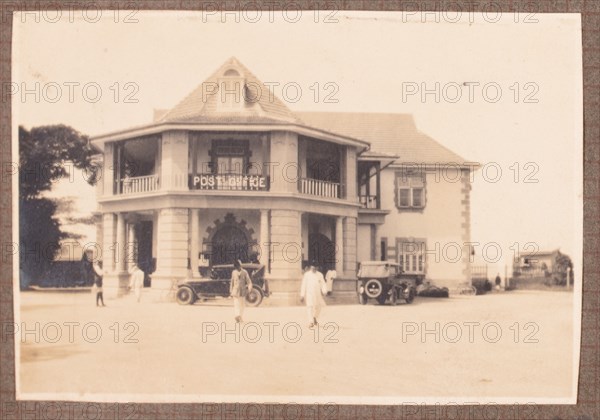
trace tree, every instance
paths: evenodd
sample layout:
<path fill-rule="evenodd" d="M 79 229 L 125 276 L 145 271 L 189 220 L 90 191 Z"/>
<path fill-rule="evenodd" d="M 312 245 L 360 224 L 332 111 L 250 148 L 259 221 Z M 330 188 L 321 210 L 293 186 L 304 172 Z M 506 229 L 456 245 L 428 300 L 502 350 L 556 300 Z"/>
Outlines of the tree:
<path fill-rule="evenodd" d="M 568 280 L 570 282 L 573 280 L 568 276 L 572 276 L 573 264 L 571 259 L 568 255 L 558 252 L 555 258 L 555 264 L 553 276 L 555 284 L 560 285 L 566 285 Z"/>
<path fill-rule="evenodd" d="M 70 127 L 63 125 L 35 127 L 28 131 L 23 126 L 19 128 L 19 250 L 21 279 L 21 287 L 25 287 L 31 282 L 36 282 L 47 269 L 58 253 L 60 241 L 68 236 L 60 228 L 60 221 L 55 217 L 57 206 L 55 201 L 42 196 L 43 192 L 50 190 L 54 182 L 69 175 L 67 163 L 79 169 L 85 170 L 89 175 L 87 181 L 92 185 L 96 182 L 97 172 L 92 163 L 92 157 L 95 153 L 89 142 L 89 138 Z"/>

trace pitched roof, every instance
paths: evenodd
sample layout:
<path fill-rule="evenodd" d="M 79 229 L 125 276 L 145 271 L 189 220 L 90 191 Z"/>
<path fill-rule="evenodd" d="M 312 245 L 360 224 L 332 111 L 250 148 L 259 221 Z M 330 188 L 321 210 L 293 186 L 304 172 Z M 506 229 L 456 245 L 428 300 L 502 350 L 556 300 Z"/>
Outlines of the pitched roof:
<path fill-rule="evenodd" d="M 208 78 L 173 108 L 158 118 L 155 122 L 218 123 L 255 123 L 259 124 L 288 122 L 299 123 L 297 118 L 282 101 L 277 98 L 260 80 L 235 58 L 231 57 Z M 251 95 L 253 99 L 245 102 L 244 107 L 238 112 L 219 112 L 217 102 L 220 96 L 217 92 L 220 86 L 219 80 L 229 68 L 236 70 L 244 80 L 248 94 L 247 99 Z"/>
<path fill-rule="evenodd" d="M 390 155 L 400 156 L 395 163 L 424 163 L 428 164 L 441 163 L 452 163 L 462 165 L 466 160 L 417 129 L 412 114 L 335 112 L 296 112 L 296 114 L 306 125 L 317 128 L 364 140 L 371 143 L 371 151 Z"/>
<path fill-rule="evenodd" d="M 395 163 L 447 163 L 464 164 L 466 160 L 417 129 L 412 114 L 337 112 L 293 112 L 279 99 L 253 74 L 235 58 L 231 57 L 201 84 L 171 110 L 155 110 L 154 124 L 173 123 L 222 124 L 271 124 L 292 123 L 371 143 L 371 149 L 362 156 L 391 158 L 399 157 Z M 221 79 L 230 69 L 234 69 L 244 81 L 249 90 L 245 92 L 254 94 L 254 99 L 245 102 L 239 111 L 220 111 L 218 105 L 220 95 L 214 90 L 219 88 Z"/>

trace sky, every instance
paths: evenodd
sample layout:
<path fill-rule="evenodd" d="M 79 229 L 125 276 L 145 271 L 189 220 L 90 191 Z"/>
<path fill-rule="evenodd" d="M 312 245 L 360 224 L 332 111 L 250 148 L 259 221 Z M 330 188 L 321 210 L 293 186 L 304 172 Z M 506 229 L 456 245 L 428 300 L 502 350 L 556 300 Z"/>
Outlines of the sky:
<path fill-rule="evenodd" d="M 498 271 L 517 251 L 559 249 L 581 262 L 582 220 L 582 101 L 580 15 L 450 14 L 308 11 L 283 13 L 265 10 L 252 14 L 154 12 L 118 13 L 105 11 L 99 16 L 63 10 L 62 14 L 20 15 L 15 16 L 13 82 L 14 126 L 30 127 L 63 123 L 91 136 L 152 122 L 153 110 L 172 108 L 231 56 L 235 56 L 261 80 L 272 84 L 274 93 L 293 111 L 331 111 L 411 113 L 419 129 L 471 162 L 480 162 L 481 168 L 474 174 L 471 207 L 472 240 L 485 244 L 498 243 L 502 250 Z M 94 189 L 86 186 L 80 173 L 56 186 L 53 196 L 73 196 L 82 215 L 95 210 Z M 496 257 L 478 255 L 491 264 Z M 95 235 L 93 228 L 83 234 Z"/>

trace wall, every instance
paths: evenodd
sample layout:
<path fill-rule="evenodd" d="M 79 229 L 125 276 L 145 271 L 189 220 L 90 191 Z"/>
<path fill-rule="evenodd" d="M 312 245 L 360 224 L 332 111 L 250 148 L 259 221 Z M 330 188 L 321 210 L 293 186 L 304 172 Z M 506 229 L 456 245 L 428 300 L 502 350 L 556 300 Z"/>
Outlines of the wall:
<path fill-rule="evenodd" d="M 396 238 L 426 238 L 426 278 L 439 286 L 453 287 L 459 283 L 470 280 L 465 265 L 468 260 L 468 251 L 464 245 L 467 227 L 465 227 L 465 200 L 464 183 L 459 176 L 456 182 L 450 182 L 451 175 L 445 178 L 434 172 L 426 172 L 426 207 L 422 210 L 398 210 L 395 204 L 395 177 L 398 170 L 391 167 L 384 170 L 381 175 L 381 197 L 382 209 L 391 211 L 385 218 L 385 223 L 378 229 L 377 240 L 378 248 L 382 237 L 387 238 L 388 244 L 388 258 L 397 261 Z"/>
<path fill-rule="evenodd" d="M 357 227 L 357 236 L 359 245 L 357 251 L 357 260 L 358 262 L 371 260 L 371 224 L 359 224 Z"/>

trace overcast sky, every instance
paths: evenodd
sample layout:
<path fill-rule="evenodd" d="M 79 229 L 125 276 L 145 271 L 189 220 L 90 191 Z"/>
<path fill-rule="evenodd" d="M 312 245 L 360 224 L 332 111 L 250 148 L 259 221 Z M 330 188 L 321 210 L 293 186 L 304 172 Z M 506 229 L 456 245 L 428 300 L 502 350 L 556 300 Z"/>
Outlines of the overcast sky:
<path fill-rule="evenodd" d="M 98 22 L 92 11 L 86 16 L 64 10 L 60 22 L 49 12 L 37 22 L 33 14 L 15 17 L 14 60 L 14 122 L 28 127 L 60 123 L 69 125 L 86 134 L 94 135 L 151 122 L 153 109 L 171 108 L 230 57 L 235 56 L 263 82 L 272 82 L 274 94 L 285 101 L 292 111 L 348 111 L 412 113 L 419 129 L 470 161 L 480 162 L 484 167 L 475 174 L 472 193 L 472 241 L 501 244 L 504 257 L 512 258 L 511 244 L 533 242 L 542 250 L 559 249 L 576 257 L 581 247 L 582 202 L 581 48 L 579 15 L 538 15 L 526 17 L 522 15 L 467 14 L 409 15 L 398 13 L 355 13 L 303 12 L 298 21 L 294 11 L 285 16 L 281 12 L 239 15 L 139 12 L 132 16 L 105 11 Z M 78 182 L 60 186 L 59 195 L 80 195 L 79 205 L 84 213 L 94 210 L 94 190 Z M 39 92 L 39 99 L 33 94 L 19 95 L 26 89 Z M 423 88 L 439 92 L 421 97 Z M 56 83 L 62 89 L 57 99 Z M 69 99 L 69 85 L 74 96 Z"/>

